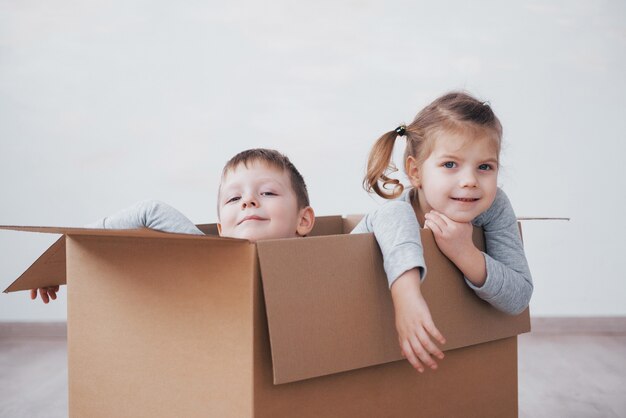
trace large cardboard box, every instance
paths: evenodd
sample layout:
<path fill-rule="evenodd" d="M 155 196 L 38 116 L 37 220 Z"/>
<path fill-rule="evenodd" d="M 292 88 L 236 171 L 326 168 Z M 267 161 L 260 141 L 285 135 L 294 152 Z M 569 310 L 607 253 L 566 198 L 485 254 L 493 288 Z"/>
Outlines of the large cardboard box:
<path fill-rule="evenodd" d="M 63 234 L 6 292 L 67 283 L 69 412 L 74 417 L 517 417 L 517 335 L 530 330 L 528 310 L 517 316 L 506 316 L 475 296 L 464 283 L 460 272 L 440 253 L 429 230 L 421 231 L 429 274 L 422 287 L 435 322 L 448 341 L 444 348 L 446 355 L 438 370 L 418 374 L 401 355 L 394 323 L 393 306 L 374 234 L 347 235 L 357 218 L 319 217 L 312 237 L 264 241 L 254 244 L 244 240 L 159 233 L 148 230 L 125 231 L 35 227 L 0 227 L 7 229 Z M 482 234 L 476 229 L 475 240 L 481 246 Z M 207 232 L 215 231 L 212 226 L 201 226 Z"/>

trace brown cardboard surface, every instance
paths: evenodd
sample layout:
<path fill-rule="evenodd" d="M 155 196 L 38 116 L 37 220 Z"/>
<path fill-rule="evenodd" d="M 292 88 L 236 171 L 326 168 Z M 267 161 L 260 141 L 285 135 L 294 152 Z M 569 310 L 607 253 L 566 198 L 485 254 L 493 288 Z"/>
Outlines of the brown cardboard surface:
<path fill-rule="evenodd" d="M 439 252 L 429 231 L 421 231 L 429 273 L 422 289 L 437 325 L 447 338 L 446 357 L 436 372 L 416 373 L 400 356 L 389 293 L 378 247 L 372 234 L 318 236 L 305 239 L 262 241 L 254 245 L 248 241 L 151 232 L 44 228 L 45 232 L 67 232 L 22 276 L 21 287 L 46 275 L 46 261 L 56 269 L 67 266 L 69 403 L 71 416 L 108 417 L 112 416 L 259 417 L 426 417 L 441 416 L 510 417 L 517 415 L 516 335 L 529 329 L 528 311 L 515 317 L 503 315 L 476 297 L 461 279 L 459 271 Z M 357 222 L 358 218 L 322 218 L 312 235 L 341 233 Z M 26 230 L 42 232 L 39 227 L 22 227 Z"/>
<path fill-rule="evenodd" d="M 6 293 L 23 290 L 35 289 L 41 287 L 61 285 L 66 283 L 66 249 L 65 236 L 62 236 L 45 251 L 37 260 L 3 292 Z"/>
<path fill-rule="evenodd" d="M 369 418 L 392 417 L 397 418 L 438 417 L 496 418 L 517 417 L 517 337 L 512 337 L 448 351 L 438 370 L 418 374 L 407 361 L 398 361 L 295 382 L 277 385 L 273 384 L 273 375 L 271 353 L 262 287 L 257 283 L 254 300 L 254 418 L 292 417 L 307 418 L 321 418 L 350 417 Z M 301 362 L 311 361 L 306 355 L 302 355 Z"/>
<path fill-rule="evenodd" d="M 64 284 L 66 283 L 66 274 L 65 235 L 54 243 L 21 275 L 11 285 L 5 289 L 4 293 Z M 195 240 L 202 239 L 226 241 L 235 241 L 248 242 L 243 240 L 213 236 L 202 236 L 161 232 L 145 228 L 141 229 L 133 229 L 119 230 L 64 227 L 26 226 L 8 226 L 2 225 L 0 229 L 29 232 L 60 234 L 70 234 L 74 236 L 94 236 L 103 237 L 108 236 L 131 237 L 157 237 L 165 239 L 188 239 Z"/>
<path fill-rule="evenodd" d="M 210 240 L 166 240 L 130 237 L 69 236 L 67 240 L 68 271 L 68 342 L 69 402 L 70 416 L 81 417 L 251 417 L 252 403 L 252 280 L 256 257 L 253 244 L 245 242 L 218 242 Z"/>
<path fill-rule="evenodd" d="M 393 306 L 380 254 L 373 233 L 312 238 L 300 241 L 288 240 L 265 241 L 257 243 L 267 312 L 275 383 L 285 383 L 384 363 L 402 359 L 398 345 L 395 327 Z M 421 289 L 429 305 L 434 322 L 447 339 L 444 351 L 513 336 L 531 330 L 528 312 L 514 317 L 501 313 L 479 298 L 464 284 L 462 273 L 437 249 L 431 230 L 421 230 L 428 273 Z M 482 233 L 477 228 L 475 239 L 481 248 Z"/>

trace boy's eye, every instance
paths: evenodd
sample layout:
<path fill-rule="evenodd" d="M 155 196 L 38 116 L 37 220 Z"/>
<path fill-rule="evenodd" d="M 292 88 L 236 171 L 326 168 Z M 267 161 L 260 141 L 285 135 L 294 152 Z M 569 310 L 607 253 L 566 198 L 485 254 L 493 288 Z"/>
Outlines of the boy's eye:
<path fill-rule="evenodd" d="M 234 196 L 236 197 L 232 197 L 226 201 L 226 204 L 238 201 L 241 198 L 238 196 Z"/>
<path fill-rule="evenodd" d="M 273 192 L 268 191 L 266 192 L 262 192 L 261 195 L 266 196 L 277 196 L 277 194 Z"/>
<path fill-rule="evenodd" d="M 449 162 L 446 162 L 442 165 L 446 168 L 454 168 L 456 167 L 456 163 L 451 161 L 447 161 Z"/>
<path fill-rule="evenodd" d="M 479 170 L 483 170 L 485 171 L 492 170 L 493 168 L 493 166 L 489 164 L 482 164 L 478 166 Z"/>

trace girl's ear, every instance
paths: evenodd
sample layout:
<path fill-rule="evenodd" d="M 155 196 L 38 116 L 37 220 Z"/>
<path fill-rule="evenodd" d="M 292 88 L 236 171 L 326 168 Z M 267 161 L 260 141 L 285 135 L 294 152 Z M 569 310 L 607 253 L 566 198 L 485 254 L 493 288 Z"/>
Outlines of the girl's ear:
<path fill-rule="evenodd" d="M 408 156 L 406 163 L 406 172 L 408 177 L 411 184 L 414 188 L 420 188 L 420 171 L 416 159 L 412 156 Z"/>
<path fill-rule="evenodd" d="M 308 206 L 299 211 L 299 219 L 297 227 L 296 232 L 298 236 L 305 236 L 309 234 L 313 228 L 315 221 L 315 215 L 313 209 Z"/>
<path fill-rule="evenodd" d="M 220 223 L 217 223 L 217 228 L 219 237 L 220 236 L 222 236 L 222 227 Z"/>

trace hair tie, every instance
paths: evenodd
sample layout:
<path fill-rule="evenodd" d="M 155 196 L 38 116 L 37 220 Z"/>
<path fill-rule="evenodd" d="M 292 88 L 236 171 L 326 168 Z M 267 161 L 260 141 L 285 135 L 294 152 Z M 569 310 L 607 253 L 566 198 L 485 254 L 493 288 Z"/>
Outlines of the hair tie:
<path fill-rule="evenodd" d="M 395 130 L 396 133 L 400 136 L 404 136 L 406 132 L 406 126 L 404 125 L 399 125 Z"/>
<path fill-rule="evenodd" d="M 484 106 L 490 106 L 490 102 L 489 101 L 485 101 L 481 104 Z"/>

